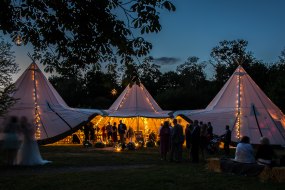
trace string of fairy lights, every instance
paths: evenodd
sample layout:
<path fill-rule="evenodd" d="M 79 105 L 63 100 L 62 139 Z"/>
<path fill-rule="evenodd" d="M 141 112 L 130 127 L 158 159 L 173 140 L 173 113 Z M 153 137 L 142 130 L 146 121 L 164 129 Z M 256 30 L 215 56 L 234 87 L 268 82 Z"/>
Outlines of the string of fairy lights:
<path fill-rule="evenodd" d="M 122 100 L 118 107 L 117 106 L 116 111 L 120 108 L 122 107 L 125 102 L 127 96 L 129 95 L 130 88 L 129 85 L 127 91 Z"/>
<path fill-rule="evenodd" d="M 36 78 L 35 66 L 33 63 L 32 68 L 32 78 L 34 86 L 33 91 L 34 107 L 34 123 L 36 128 L 35 137 L 36 139 L 40 139 L 41 135 L 41 131 L 40 129 L 41 125 L 41 121 L 39 108 L 38 99 L 39 97 L 37 92 L 38 84 L 38 80 Z"/>
<path fill-rule="evenodd" d="M 146 96 L 146 100 L 151 107 L 154 112 L 157 113 L 158 112 L 154 107 L 149 98 Z M 142 90 L 143 92 L 144 89 L 142 85 L 140 87 Z"/>
<path fill-rule="evenodd" d="M 237 89 L 238 87 L 237 99 L 236 104 L 237 102 L 236 108 L 237 106 L 237 120 L 235 128 L 236 128 L 236 134 L 238 139 L 240 139 L 241 135 L 241 113 L 242 115 L 241 110 L 241 103 L 242 97 L 241 99 L 242 91 L 241 81 L 240 72 L 240 67 L 238 72 L 237 79 Z"/>

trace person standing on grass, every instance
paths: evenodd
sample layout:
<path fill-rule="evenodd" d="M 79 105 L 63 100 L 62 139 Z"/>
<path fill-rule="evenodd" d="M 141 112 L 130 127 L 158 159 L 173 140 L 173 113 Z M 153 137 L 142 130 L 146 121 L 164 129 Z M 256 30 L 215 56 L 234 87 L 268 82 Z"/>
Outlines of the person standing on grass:
<path fill-rule="evenodd" d="M 206 152 L 208 144 L 208 139 L 207 126 L 208 128 L 207 124 L 203 124 L 200 129 L 201 129 L 200 132 L 200 147 L 202 159 L 205 160 L 206 156 L 206 154 L 205 156 Z"/>
<path fill-rule="evenodd" d="M 102 128 L 101 127 L 102 135 L 102 141 L 105 142 L 106 142 L 107 136 L 107 132 L 106 127 L 104 124 Z"/>
<path fill-rule="evenodd" d="M 187 160 L 190 160 L 190 154 L 192 145 L 191 144 L 191 134 L 193 130 L 193 122 L 191 121 L 190 120 L 189 124 L 186 125 L 185 132 L 186 143 L 187 155 Z"/>
<path fill-rule="evenodd" d="M 3 134 L 4 137 L 3 142 L 3 151 L 4 161 L 5 161 L 7 165 L 15 165 L 18 152 L 19 149 L 21 145 L 21 137 L 20 139 L 21 133 L 21 129 L 18 117 L 14 116 L 11 116 L 7 124 L 5 124 Z"/>
<path fill-rule="evenodd" d="M 121 121 L 123 120 L 118 121 L 120 122 L 118 126 L 118 130 L 120 138 L 120 142 L 121 142 L 123 150 L 125 147 L 125 137 L 126 125 Z"/>
<path fill-rule="evenodd" d="M 213 138 L 213 128 L 211 122 L 208 122 L 207 130 L 208 138 L 208 142 L 210 142 Z"/>
<path fill-rule="evenodd" d="M 127 137 L 129 140 L 129 142 L 133 142 L 134 132 L 133 128 L 130 126 L 129 127 L 129 128 L 127 132 Z"/>
<path fill-rule="evenodd" d="M 112 139 L 115 144 L 117 141 L 117 125 L 115 121 L 112 127 Z"/>
<path fill-rule="evenodd" d="M 194 163 L 198 163 L 199 162 L 199 158 L 200 142 L 200 129 L 199 125 L 198 120 L 194 120 L 193 129 L 191 136 L 192 138 L 191 142 L 192 146 L 191 151 L 192 162 Z"/>
<path fill-rule="evenodd" d="M 108 141 L 110 141 L 112 137 L 112 126 L 109 121 L 107 127 L 106 125 L 107 137 Z"/>
<path fill-rule="evenodd" d="M 169 126 L 169 122 L 167 121 L 166 120 L 160 130 L 159 134 L 160 138 L 160 152 L 161 160 L 166 160 L 166 157 L 170 147 L 170 138 L 171 132 Z"/>
<path fill-rule="evenodd" d="M 228 156 L 229 156 L 230 152 L 230 148 L 229 148 L 231 141 L 231 130 L 230 130 L 228 125 L 226 125 L 226 131 L 224 135 L 222 135 L 222 136 L 224 140 L 224 147 L 225 155 Z"/>
<path fill-rule="evenodd" d="M 172 130 L 171 140 L 171 144 L 170 161 L 182 162 L 182 151 L 184 139 L 183 131 L 183 127 L 179 124 L 178 125 L 177 119 L 174 119 L 173 122 L 174 126 Z"/>

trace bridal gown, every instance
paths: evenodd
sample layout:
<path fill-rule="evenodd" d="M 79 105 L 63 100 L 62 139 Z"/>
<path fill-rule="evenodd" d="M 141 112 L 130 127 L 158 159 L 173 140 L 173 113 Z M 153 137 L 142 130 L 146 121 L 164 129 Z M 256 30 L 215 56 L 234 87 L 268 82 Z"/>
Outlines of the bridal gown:
<path fill-rule="evenodd" d="M 17 157 L 17 165 L 31 166 L 34 165 L 43 165 L 49 163 L 51 163 L 51 161 L 43 160 L 41 155 L 39 149 L 37 142 L 35 138 L 35 133 L 34 126 L 30 125 L 26 125 L 24 128 L 23 133 L 24 137 L 23 142 L 18 152 Z"/>

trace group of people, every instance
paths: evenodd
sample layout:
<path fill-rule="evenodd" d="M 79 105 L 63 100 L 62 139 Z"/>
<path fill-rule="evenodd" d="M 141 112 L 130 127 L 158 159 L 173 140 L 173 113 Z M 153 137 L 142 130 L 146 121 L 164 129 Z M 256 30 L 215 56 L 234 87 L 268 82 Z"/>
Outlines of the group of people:
<path fill-rule="evenodd" d="M 182 162 L 182 156 L 183 144 L 186 139 L 187 156 L 190 161 L 190 157 L 193 163 L 199 163 L 199 153 L 201 152 L 204 160 L 205 158 L 205 153 L 208 143 L 213 137 L 213 128 L 210 122 L 207 124 L 199 123 L 196 119 L 194 122 L 190 121 L 187 125 L 185 129 L 185 133 L 183 132 L 183 128 L 178 122 L 176 118 L 173 121 L 173 128 L 168 121 L 164 122 L 159 131 L 160 141 L 160 152 L 162 160 L 166 160 L 168 151 L 170 152 L 170 156 L 169 160 L 171 161 Z"/>
<path fill-rule="evenodd" d="M 254 149 L 250 143 L 250 138 L 247 136 L 243 136 L 237 146 L 236 149 L 234 161 L 247 164 L 252 163 L 256 163 L 260 165 L 273 166 L 275 164 L 273 160 L 277 157 L 277 156 L 272 147 L 268 138 L 266 137 L 261 137 L 260 142 L 260 144 L 257 149 L 256 153 L 254 153 Z"/>
<path fill-rule="evenodd" d="M 37 142 L 35 138 L 35 133 L 36 129 L 35 126 L 28 122 L 28 118 L 24 116 L 20 118 L 15 116 L 11 116 L 8 120 L 3 123 L 1 133 L 1 139 L 2 143 L 1 149 L 3 152 L 4 160 L 7 165 L 27 165 L 25 166 L 34 165 L 41 165 L 46 164 L 51 162 L 42 159 Z"/>
<path fill-rule="evenodd" d="M 169 121 L 165 121 L 159 130 L 160 144 L 160 152 L 161 160 L 167 160 L 167 154 L 169 154 L 169 161 L 182 162 L 182 153 L 184 141 L 186 140 L 187 159 L 192 161 L 194 163 L 198 163 L 200 154 L 204 160 L 208 145 L 213 138 L 213 127 L 210 122 L 205 124 L 196 120 L 194 122 L 190 121 L 186 126 L 184 133 L 183 128 L 179 123 L 178 125 L 177 119 L 173 119 L 173 128 Z M 250 142 L 250 138 L 247 136 L 243 136 L 237 146 L 236 149 L 234 161 L 242 163 L 256 163 L 262 165 L 274 165 L 272 160 L 276 155 L 273 149 L 270 145 L 269 139 L 265 137 L 262 137 L 256 153 L 255 154 L 253 148 Z M 224 134 L 219 137 L 224 143 L 224 155 L 229 158 L 230 154 L 231 131 L 228 125 L 226 125 Z"/>
<path fill-rule="evenodd" d="M 100 129 L 99 126 L 92 127 L 94 126 L 91 122 L 86 125 L 83 129 L 84 135 L 84 141 L 90 141 L 94 142 L 98 140 L 102 142 L 110 142 L 117 143 L 119 140 L 122 144 L 122 146 L 125 146 L 126 137 L 130 142 L 133 142 L 133 139 L 135 135 L 133 128 L 130 125 L 128 129 L 127 130 L 127 126 L 120 120 L 118 126 L 116 122 L 114 122 L 112 126 L 110 122 L 109 122 Z M 119 138 L 118 140 L 118 136 L 119 134 Z"/>
<path fill-rule="evenodd" d="M 199 123 L 196 119 L 194 122 L 190 121 L 186 126 L 184 133 L 183 128 L 179 123 L 178 125 L 177 119 L 173 119 L 173 128 L 170 124 L 169 121 L 165 121 L 161 127 L 159 131 L 160 141 L 160 152 L 162 160 L 166 160 L 169 151 L 170 156 L 169 160 L 172 161 L 181 162 L 182 158 L 182 152 L 183 144 L 186 140 L 187 155 L 187 159 L 192 161 L 194 163 L 199 163 L 199 157 L 200 151 L 204 160 L 205 158 L 205 154 L 208 144 L 213 137 L 213 127 L 209 121 L 207 125 L 201 122 Z"/>

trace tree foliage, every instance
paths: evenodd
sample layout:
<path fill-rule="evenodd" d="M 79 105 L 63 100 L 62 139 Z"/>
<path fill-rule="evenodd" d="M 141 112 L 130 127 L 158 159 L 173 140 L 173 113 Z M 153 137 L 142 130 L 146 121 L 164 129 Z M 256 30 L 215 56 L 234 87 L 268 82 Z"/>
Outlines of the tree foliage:
<path fill-rule="evenodd" d="M 151 43 L 148 42 L 138 34 L 158 32 L 161 30 L 160 19 L 160 12 L 164 9 L 170 11 L 175 11 L 175 7 L 169 0 L 136 0 L 132 1 L 110 0 L 22 0 L 18 1 L 10 0 L 1 1 L 0 12 L 0 30 L 9 35 L 14 39 L 20 34 L 25 45 L 27 42 L 32 44 L 36 52 L 35 57 L 41 60 L 47 67 L 47 71 L 53 71 L 59 64 L 78 65 L 83 68 L 88 64 L 102 63 L 107 61 L 116 62 L 119 60 L 123 63 L 132 61 L 134 57 L 141 57 L 147 55 L 152 47 Z"/>
<path fill-rule="evenodd" d="M 0 37 L 0 115 L 4 114 L 7 110 L 8 108 L 14 104 L 16 100 L 11 97 L 10 95 L 15 89 L 13 84 L 12 83 L 12 74 L 15 74 L 18 70 L 18 66 L 15 62 L 14 58 L 13 53 L 11 50 L 11 44 L 4 42 Z"/>
<path fill-rule="evenodd" d="M 247 57 L 247 61 L 242 62 L 243 66 L 248 73 L 273 102 L 283 110 L 285 110 L 285 101 L 283 97 L 285 90 L 285 82 L 284 78 L 285 66 L 284 59 L 280 59 L 277 64 L 267 64 L 262 61 L 255 59 L 254 55 L 247 50 L 247 42 L 239 43 L 237 40 L 232 42 L 224 41 L 214 48 L 215 56 L 208 65 L 207 62 L 201 62 L 198 57 L 192 56 L 187 59 L 183 64 L 177 66 L 176 71 L 161 72 L 159 65 L 156 65 L 152 57 L 148 57 L 139 64 L 135 64 L 131 63 L 122 65 L 119 67 L 115 64 L 107 64 L 105 71 L 99 67 L 94 66 L 80 76 L 77 83 L 74 81 L 64 80 L 65 77 L 74 75 L 74 71 L 70 70 L 71 74 L 66 76 L 61 80 L 63 87 L 56 87 L 60 94 L 64 95 L 63 99 L 70 101 L 69 105 L 78 106 L 108 109 L 125 87 L 135 78 L 140 80 L 162 108 L 167 110 L 188 109 L 202 109 L 206 107 L 233 73 L 238 65 L 233 57 Z M 215 77 L 211 79 L 207 79 L 205 72 L 206 66 L 212 66 L 213 64 L 215 71 Z M 240 45 L 241 52 L 232 51 L 233 47 L 236 43 Z M 114 96 L 110 94 L 112 89 L 116 89 L 118 93 Z M 223 53 L 218 53 L 217 49 L 221 52 L 228 51 L 227 56 L 222 58 Z M 231 51 L 235 56 L 231 55 Z M 56 81 L 52 81 L 54 85 Z"/>

